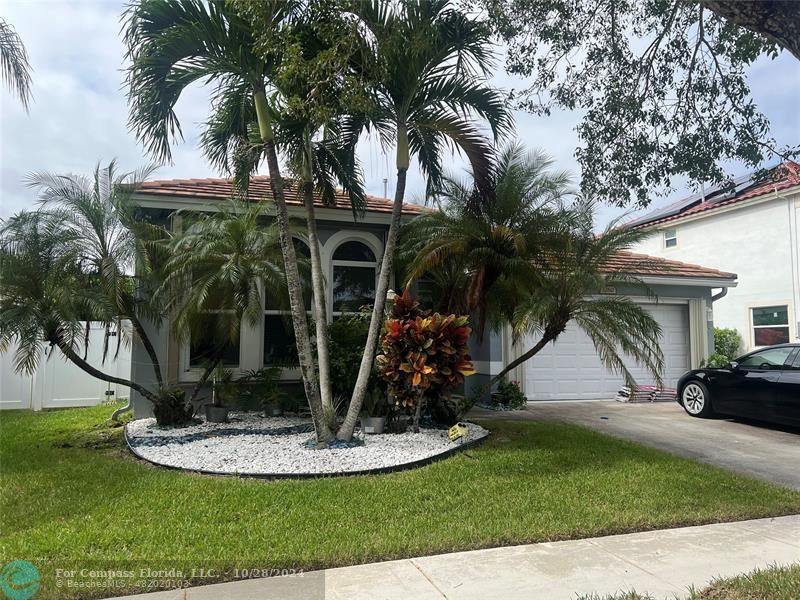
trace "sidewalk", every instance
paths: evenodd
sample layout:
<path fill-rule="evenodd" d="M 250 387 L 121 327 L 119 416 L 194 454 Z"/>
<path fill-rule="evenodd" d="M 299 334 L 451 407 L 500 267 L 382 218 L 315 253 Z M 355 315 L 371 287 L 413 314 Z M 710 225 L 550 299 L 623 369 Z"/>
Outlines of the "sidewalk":
<path fill-rule="evenodd" d="M 138 600 L 427 600 L 456 599 L 460 600 L 573 599 L 584 594 L 597 593 L 601 595 L 633 589 L 660 598 L 685 598 L 690 584 L 700 589 L 717 576 L 731 576 L 769 565 L 800 562 L 800 515 L 628 534 L 578 540 L 497 548 L 355 566 L 307 573 L 304 577 L 259 579 L 197 587 L 179 591 L 130 596 Z"/>

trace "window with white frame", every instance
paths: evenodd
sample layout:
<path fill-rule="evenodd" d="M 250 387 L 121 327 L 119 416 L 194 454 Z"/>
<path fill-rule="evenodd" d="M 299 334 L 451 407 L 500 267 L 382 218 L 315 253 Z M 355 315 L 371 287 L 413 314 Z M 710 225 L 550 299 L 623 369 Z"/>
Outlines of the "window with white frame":
<path fill-rule="evenodd" d="M 298 360 L 289 304 L 288 295 L 278 298 L 265 294 L 264 314 L 262 331 L 263 335 L 263 364 L 268 366 L 277 364 L 284 366 L 297 364 Z M 298 259 L 303 287 L 303 298 L 307 313 L 310 317 L 312 298 L 308 265 L 310 254 L 308 246 L 302 241 L 294 239 L 295 251 Z"/>
<path fill-rule="evenodd" d="M 189 369 L 204 369 L 208 363 L 217 357 L 221 358 L 222 365 L 228 368 L 238 368 L 240 361 L 239 323 L 234 323 L 235 311 L 226 307 L 226 299 L 222 290 L 211 290 L 205 303 L 209 308 L 204 312 L 208 316 L 190 333 L 189 352 Z"/>
<path fill-rule="evenodd" d="M 673 229 L 667 229 L 663 231 L 664 247 L 667 248 L 677 247 L 677 233 L 676 229 L 672 228 Z"/>
<path fill-rule="evenodd" d="M 374 304 L 376 284 L 377 260 L 371 248 L 362 242 L 356 241 L 347 241 L 338 246 L 332 255 L 332 273 L 333 277 L 332 292 L 333 301 L 331 314 L 335 317 L 343 314 L 357 312 L 362 306 Z"/>
<path fill-rule="evenodd" d="M 753 336 L 753 342 L 754 346 L 766 346 L 783 343 L 788 343 L 790 340 L 790 333 L 788 307 L 787 305 L 778 305 L 774 306 L 758 307 L 751 308 L 751 312 Z"/>

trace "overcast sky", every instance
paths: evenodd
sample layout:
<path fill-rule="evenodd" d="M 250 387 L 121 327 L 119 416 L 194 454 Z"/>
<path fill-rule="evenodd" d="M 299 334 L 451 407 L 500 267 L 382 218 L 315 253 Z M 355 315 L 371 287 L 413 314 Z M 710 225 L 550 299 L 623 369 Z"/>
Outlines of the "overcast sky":
<path fill-rule="evenodd" d="M 35 198 L 22 182 L 27 173 L 44 170 L 57 173 L 89 173 L 98 161 L 106 162 L 116 157 L 124 170 L 131 170 L 149 161 L 127 127 L 127 110 L 123 86 L 124 50 L 119 31 L 123 3 L 111 0 L 0 0 L 0 15 L 17 29 L 28 50 L 33 67 L 33 102 L 29 115 L 6 90 L 0 90 L 0 134 L 0 218 L 34 205 Z M 767 115 L 779 144 L 797 144 L 800 136 L 800 63 L 784 52 L 776 61 L 762 60 L 753 67 L 749 81 L 762 111 Z M 208 110 L 207 89 L 197 86 L 186 93 L 176 108 L 187 140 L 174 148 L 174 164 L 160 168 L 158 178 L 196 178 L 218 176 L 202 157 L 197 147 L 198 124 L 206 118 Z M 555 158 L 557 167 L 579 174 L 573 156 L 577 142 L 575 131 L 577 115 L 563 111 L 544 118 L 519 112 L 515 114 L 518 137 L 529 147 L 541 147 Z M 364 140 L 360 149 L 369 193 L 383 196 L 383 179 L 388 176 L 390 195 L 394 185 L 393 158 L 387 159 L 377 141 Z M 409 176 L 407 198 L 422 202 L 423 179 L 415 170 Z M 606 206 L 598 217 L 600 226 L 621 211 Z M 507 89 L 516 84 L 500 70 L 494 84 Z M 692 191 L 681 189 L 653 202 L 654 207 Z M 455 171 L 463 169 L 463 161 L 452 157 L 448 166 Z M 728 166 L 735 176 L 747 171 L 741 164 Z"/>

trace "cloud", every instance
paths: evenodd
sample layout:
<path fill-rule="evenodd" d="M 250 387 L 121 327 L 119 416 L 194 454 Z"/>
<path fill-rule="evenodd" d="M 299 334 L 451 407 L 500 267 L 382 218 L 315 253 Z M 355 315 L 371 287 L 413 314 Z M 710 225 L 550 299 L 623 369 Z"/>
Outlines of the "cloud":
<path fill-rule="evenodd" d="M 32 206 L 36 199 L 23 183 L 24 176 L 33 171 L 88 173 L 98 162 L 118 158 L 123 168 L 131 170 L 150 161 L 127 127 L 127 108 L 123 86 L 124 48 L 120 35 L 120 16 L 125 8 L 122 2 L 52 0 L 45 2 L 7 0 L 3 5 L 3 17 L 14 25 L 27 47 L 33 65 L 34 103 L 28 115 L 6 90 L 0 90 L 0 218 Z M 774 61 L 762 59 L 752 68 L 751 83 L 757 102 L 772 121 L 773 135 L 783 144 L 797 143 L 800 131 L 800 116 L 795 106 L 800 95 L 800 62 L 785 54 Z M 578 141 L 575 130 L 580 115 L 556 110 L 549 118 L 515 112 L 517 138 L 527 146 L 545 149 L 556 160 L 556 168 L 572 171 L 577 179 L 579 173 L 573 156 Z M 158 170 L 159 178 L 216 176 L 197 148 L 198 125 L 207 117 L 209 107 L 208 90 L 200 86 L 189 89 L 176 108 L 187 139 L 174 147 L 174 164 Z M 358 146 L 369 193 L 384 195 L 383 179 L 388 178 L 388 195 L 392 197 L 396 178 L 393 148 L 383 149 L 377 140 L 364 138 Z M 408 176 L 407 198 L 422 202 L 425 183 L 415 164 Z M 466 169 L 466 161 L 457 155 L 447 158 L 447 168 L 458 175 Z M 516 84 L 500 68 L 492 83 L 506 90 Z M 601 224 L 623 211 L 609 207 L 600 209 Z M 652 204 L 656 207 L 690 191 L 684 188 Z M 733 173 L 740 174 L 744 169 L 739 165 L 728 165 Z"/>

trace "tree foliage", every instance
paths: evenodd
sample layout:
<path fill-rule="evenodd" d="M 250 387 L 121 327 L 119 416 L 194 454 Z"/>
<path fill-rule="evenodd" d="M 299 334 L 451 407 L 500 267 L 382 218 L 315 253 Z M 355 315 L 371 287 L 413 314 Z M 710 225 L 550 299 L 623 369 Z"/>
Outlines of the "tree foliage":
<path fill-rule="evenodd" d="M 32 97 L 31 88 L 31 67 L 26 49 L 21 39 L 11 24 L 0 17 L 0 76 L 11 91 L 17 95 L 26 111 L 28 111 Z"/>
<path fill-rule="evenodd" d="M 516 344 L 529 344 L 492 380 L 497 381 L 512 369 L 535 356 L 546 345 L 558 339 L 572 322 L 588 334 L 604 365 L 630 381 L 634 380 L 625 359 L 633 358 L 659 379 L 664 360 L 660 347 L 660 326 L 644 308 L 623 296 L 600 294 L 609 287 L 624 286 L 649 290 L 638 277 L 609 267 L 619 254 L 649 234 L 640 230 L 618 227 L 619 222 L 613 222 L 598 236 L 594 234 L 594 203 L 571 195 L 566 174 L 551 171 L 551 163 L 542 152 L 526 152 L 520 144 L 512 144 L 501 151 L 489 193 L 470 183 L 454 184 L 444 196 L 442 213 L 419 216 L 408 225 L 403 250 L 411 259 L 406 283 L 432 279 L 459 309 L 484 313 L 486 321 L 497 327 L 511 326 Z M 658 265 L 644 261 L 641 266 L 657 271 Z"/>
<path fill-rule="evenodd" d="M 509 44 L 505 65 L 509 73 L 529 78 L 530 86 L 513 94 L 517 106 L 544 115 L 556 106 L 583 114 L 577 130 L 580 145 L 575 154 L 583 171 L 582 193 L 623 207 L 632 202 L 647 207 L 655 190 L 667 190 L 676 176 L 686 175 L 693 182 L 721 182 L 727 179 L 722 163 L 733 160 L 755 168 L 770 160 L 797 156 L 800 146 L 779 147 L 769 133 L 769 122 L 754 103 L 747 80 L 748 69 L 760 56 L 777 57 L 780 47 L 776 35 L 765 36 L 736 23 L 743 22 L 718 7 L 736 2 L 689 2 L 682 0 L 479 0 L 478 5 L 487 10 L 496 33 Z M 778 2 L 737 2 L 768 15 L 784 9 Z"/>

